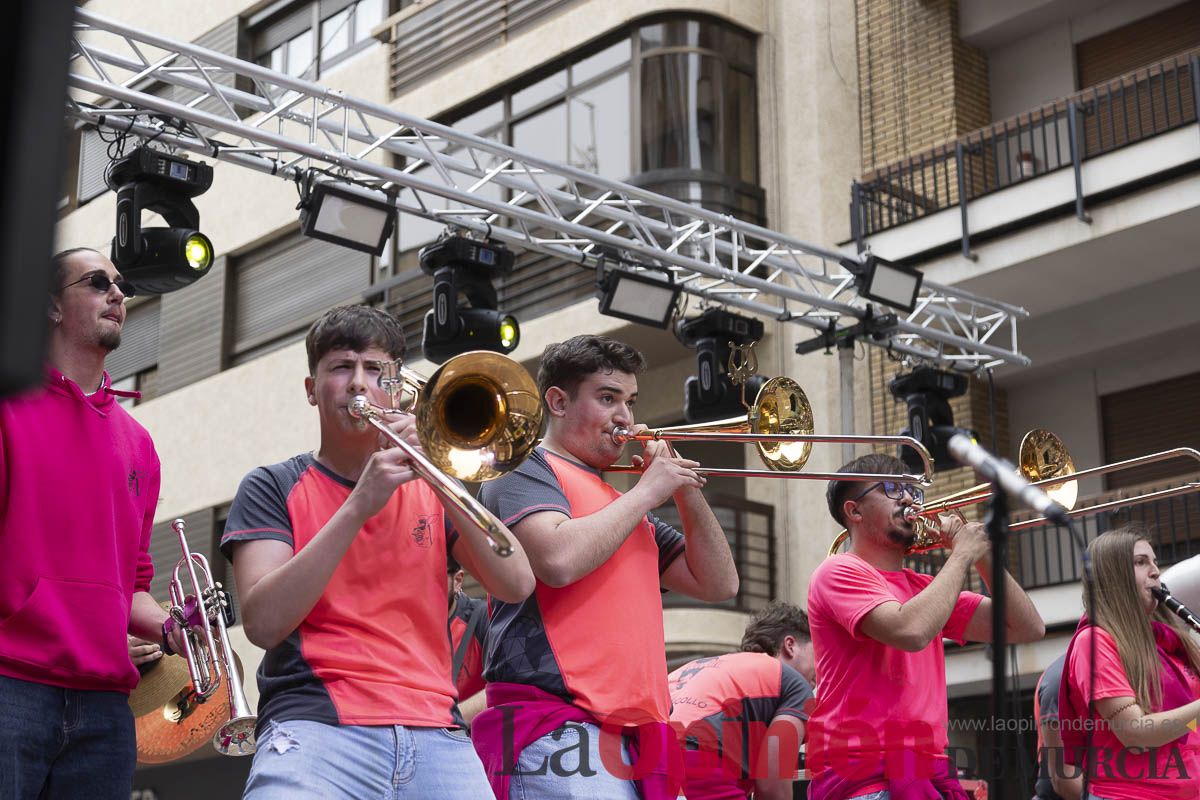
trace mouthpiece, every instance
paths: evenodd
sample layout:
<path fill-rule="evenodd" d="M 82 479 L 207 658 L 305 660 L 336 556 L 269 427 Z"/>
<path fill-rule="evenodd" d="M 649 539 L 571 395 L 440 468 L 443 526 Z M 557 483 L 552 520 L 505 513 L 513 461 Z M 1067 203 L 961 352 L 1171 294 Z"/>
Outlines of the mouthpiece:
<path fill-rule="evenodd" d="M 1151 592 L 1154 597 L 1161 602 L 1164 602 L 1167 598 L 1171 596 L 1169 591 L 1165 585 L 1161 584 L 1159 586 L 1151 588 Z"/>
<path fill-rule="evenodd" d="M 618 426 L 611 431 L 610 436 L 615 444 L 620 445 L 626 444 L 630 439 L 632 435 L 629 429 Z"/>
<path fill-rule="evenodd" d="M 356 395 L 351 401 L 347 408 L 350 415 L 357 419 L 363 419 L 370 406 L 368 399 L 363 395 Z"/>

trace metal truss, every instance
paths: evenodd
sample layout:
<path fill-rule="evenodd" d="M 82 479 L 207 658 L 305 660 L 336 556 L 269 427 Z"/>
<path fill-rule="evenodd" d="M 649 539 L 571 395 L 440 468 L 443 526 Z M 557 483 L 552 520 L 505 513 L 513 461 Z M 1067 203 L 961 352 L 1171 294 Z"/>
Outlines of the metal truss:
<path fill-rule="evenodd" d="M 626 269 L 670 272 L 683 291 L 708 303 L 831 332 L 887 312 L 859 297 L 852 274 L 840 262 L 858 258 L 806 243 L 792 237 L 515 149 L 187 43 L 167 39 L 79 9 L 76 18 L 67 114 L 83 122 L 292 180 L 303 180 L 313 169 L 343 181 L 386 192 L 400 211 L 589 267 L 617 261 Z M 863 340 L 918 360 L 967 371 L 1003 364 L 1028 365 L 1017 347 L 1016 320 L 1029 316 L 1024 309 L 925 280 L 914 311 L 901 317 L 894 328 Z"/>

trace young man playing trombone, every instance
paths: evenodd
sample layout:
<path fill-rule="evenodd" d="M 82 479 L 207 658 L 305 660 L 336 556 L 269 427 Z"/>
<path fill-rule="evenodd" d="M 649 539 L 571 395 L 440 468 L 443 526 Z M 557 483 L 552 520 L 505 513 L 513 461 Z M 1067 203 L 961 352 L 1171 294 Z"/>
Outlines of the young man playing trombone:
<path fill-rule="evenodd" d="M 513 529 L 529 556 L 537 582 L 536 593 L 522 603 L 493 602 L 486 657 L 488 710 L 476 717 L 471 730 L 498 797 L 574 797 L 601 800 L 638 797 L 631 777 L 641 778 L 642 798 L 666 797 L 665 755 L 674 742 L 667 721 L 670 712 L 660 586 L 704 600 L 719 601 L 735 595 L 739 582 L 726 538 L 700 490 L 706 481 L 696 473 L 697 463 L 675 455 L 664 442 L 648 442 L 634 460 L 645 467 L 636 485 L 623 495 L 604 482 L 600 472 L 617 461 L 624 447 L 613 439 L 615 428 L 644 430 L 633 422 L 643 358 L 635 349 L 606 337 L 581 335 L 545 348 L 537 378 L 549 421 L 544 443 L 512 473 L 482 486 L 480 499 Z M 684 534 L 654 518 L 650 511 L 673 499 L 683 520 Z M 640 751 L 641 762 L 630 770 L 627 744 Z M 599 724 L 605 724 L 608 742 L 601 741 Z"/>
<path fill-rule="evenodd" d="M 350 414 L 348 406 L 360 394 L 379 407 L 390 405 L 378 383 L 386 363 L 404 357 L 404 338 L 399 321 L 367 305 L 333 309 L 312 325 L 306 340 L 309 368 L 304 391 L 320 417 L 319 449 L 252 472 L 243 480 L 230 511 L 221 547 L 233 564 L 247 637 L 268 651 L 258 672 L 260 692 L 258 742 L 245 796 L 257 800 L 273 798 L 479 798 L 488 792 L 483 771 L 457 716 L 447 633 L 445 568 L 448 553 L 466 566 L 492 595 L 515 604 L 533 590 L 533 575 L 518 543 L 506 559 L 494 555 L 479 522 L 459 506 L 444 505 L 426 480 L 417 480 L 410 457 Z M 412 416 L 388 415 L 390 430 L 415 447 L 418 443 Z"/>
<path fill-rule="evenodd" d="M 129 797 L 135 764 L 135 731 L 127 697 L 140 677 L 132 663 L 127 633 L 158 643 L 166 616 L 148 592 L 154 568 L 148 550 L 160 483 L 160 463 L 148 432 L 120 406 L 103 362 L 119 345 L 131 288 L 111 262 L 97 251 L 79 248 L 55 255 L 45 384 L 41 388 L 0 401 L 0 552 L 0 690 L 0 798 L 90 798 L 124 800 Z"/>
<path fill-rule="evenodd" d="M 961 589 L 972 565 L 989 588 L 994 578 L 984 526 L 942 516 L 939 531 L 950 555 L 936 578 L 902 568 L 905 551 L 915 540 L 911 513 L 924 500 L 922 490 L 909 482 L 832 480 L 826 495 L 832 516 L 850 532 L 850 551 L 827 558 L 815 571 L 809 587 L 808 612 L 816 660 L 818 701 L 810 720 L 806 763 L 813 775 L 808 795 L 815 800 L 887 800 L 899 789 L 924 797 L 967 798 L 946 755 L 948 712 L 942 639 L 985 642 L 991 640 L 991 599 Z M 1010 643 L 1034 642 L 1044 635 L 1044 624 L 1027 595 L 1006 572 L 1006 636 Z M 904 463 L 890 455 L 868 454 L 846 464 L 838 472 L 903 474 Z"/>

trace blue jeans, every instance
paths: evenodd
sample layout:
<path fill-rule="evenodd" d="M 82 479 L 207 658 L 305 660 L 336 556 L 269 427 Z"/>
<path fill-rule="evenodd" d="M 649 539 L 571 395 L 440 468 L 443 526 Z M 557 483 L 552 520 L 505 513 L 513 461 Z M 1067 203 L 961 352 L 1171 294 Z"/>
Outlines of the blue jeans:
<path fill-rule="evenodd" d="M 98 800 L 129 800 L 136 760 L 134 720 L 128 704 L 128 697 L 124 693 L 66 689 L 0 676 L 0 800 L 55 800 L 82 797 Z"/>
<path fill-rule="evenodd" d="M 890 791 L 886 790 L 880 790 L 864 795 L 860 795 L 848 800 L 890 800 Z"/>
<path fill-rule="evenodd" d="M 409 798 L 424 800 L 435 798 L 474 800 L 490 798 L 492 793 L 480 762 L 466 733 L 457 730 L 395 726 L 339 726 L 309 721 L 297 720 L 278 722 L 272 721 L 257 744 L 244 796 L 248 800 L 351 800 Z"/>
<path fill-rule="evenodd" d="M 619 779 L 607 772 L 600 755 L 600 727 L 589 723 L 570 723 L 540 738 L 526 747 L 517 759 L 517 768 L 510 782 L 509 800 L 539 800 L 543 798 L 577 798 L 589 800 L 637 800 L 638 794 L 632 781 Z M 627 746 L 622 741 L 621 756 L 625 764 L 631 763 Z"/>

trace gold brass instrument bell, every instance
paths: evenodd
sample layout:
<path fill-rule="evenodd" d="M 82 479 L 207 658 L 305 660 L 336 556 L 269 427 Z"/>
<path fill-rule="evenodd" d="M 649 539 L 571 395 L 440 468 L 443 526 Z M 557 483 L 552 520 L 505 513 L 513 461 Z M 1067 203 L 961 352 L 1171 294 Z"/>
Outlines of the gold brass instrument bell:
<path fill-rule="evenodd" d="M 425 480 L 444 503 L 451 504 L 472 518 L 486 533 L 495 554 L 505 557 L 512 553 L 511 543 L 484 509 L 454 478 L 470 482 L 488 481 L 513 470 L 533 451 L 541 434 L 543 411 L 536 384 L 523 367 L 511 358 L 489 351 L 470 351 L 447 360 L 427 381 L 406 369 L 386 369 L 379 383 L 389 394 L 390 409 L 373 406 L 365 396 L 355 396 L 348 409 L 351 414 L 371 426 L 408 455 L 417 474 Z M 395 412 L 414 413 L 423 455 L 390 430 L 382 416 Z"/>

